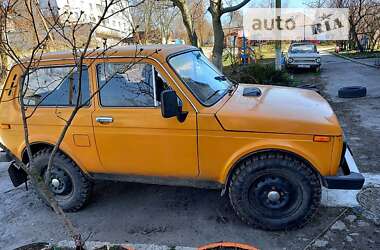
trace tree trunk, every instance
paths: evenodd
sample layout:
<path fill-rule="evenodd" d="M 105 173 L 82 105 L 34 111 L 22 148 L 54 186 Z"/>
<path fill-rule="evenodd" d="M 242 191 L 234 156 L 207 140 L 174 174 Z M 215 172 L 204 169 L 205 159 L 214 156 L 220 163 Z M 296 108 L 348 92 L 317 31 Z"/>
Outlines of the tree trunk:
<path fill-rule="evenodd" d="M 212 61 L 216 67 L 218 67 L 221 71 L 223 66 L 223 62 L 222 58 L 224 46 L 224 32 L 222 26 L 221 19 L 219 15 L 212 15 L 212 21 L 214 33 L 214 44 L 212 54 Z"/>
<path fill-rule="evenodd" d="M 354 50 L 355 48 L 355 43 L 354 39 L 355 39 L 353 32 L 353 28 L 351 28 L 349 32 L 348 48 L 348 50 Z"/>
<path fill-rule="evenodd" d="M 365 51 L 364 50 L 364 49 L 358 37 L 357 33 L 355 29 L 352 30 L 352 36 L 353 34 L 354 41 L 356 44 L 357 49 L 361 52 Z"/>
<path fill-rule="evenodd" d="M 0 47 L 0 87 L 5 81 L 6 75 L 7 75 L 8 57 L 5 52 L 4 52 L 2 47 Z M 0 42 L 3 42 L 3 33 L 4 31 L 2 25 L 0 24 L 1 25 L 0 30 Z"/>
<path fill-rule="evenodd" d="M 180 9 L 182 18 L 183 19 L 183 23 L 186 29 L 187 34 L 190 42 L 193 46 L 199 47 L 198 38 L 198 37 L 195 30 L 194 25 L 191 18 L 190 10 L 189 10 L 187 5 L 186 0 L 172 0 L 173 4 Z"/>
<path fill-rule="evenodd" d="M 251 0 L 243 0 L 233 6 L 227 7 L 223 7 L 222 0 L 210 0 L 210 5 L 207 11 L 211 12 L 214 35 L 214 45 L 212 55 L 212 61 L 221 71 L 223 66 L 223 60 L 222 60 L 224 45 L 224 33 L 222 25 L 221 18 L 223 14 L 239 10 L 241 8 L 247 4 Z"/>

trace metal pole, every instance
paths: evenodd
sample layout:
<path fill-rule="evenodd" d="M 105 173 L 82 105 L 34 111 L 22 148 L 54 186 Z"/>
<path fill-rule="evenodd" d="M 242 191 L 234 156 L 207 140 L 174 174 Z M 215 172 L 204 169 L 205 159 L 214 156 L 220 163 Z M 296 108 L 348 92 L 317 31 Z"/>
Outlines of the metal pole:
<path fill-rule="evenodd" d="M 281 34 L 280 30 L 277 30 L 277 39 L 275 42 L 275 57 L 276 55 L 275 62 L 275 68 L 277 71 L 281 70 Z M 281 10 L 280 12 L 281 6 L 281 0 L 276 0 L 275 5 L 276 10 L 275 11 L 275 18 L 276 20 L 278 16 L 281 16 Z"/>

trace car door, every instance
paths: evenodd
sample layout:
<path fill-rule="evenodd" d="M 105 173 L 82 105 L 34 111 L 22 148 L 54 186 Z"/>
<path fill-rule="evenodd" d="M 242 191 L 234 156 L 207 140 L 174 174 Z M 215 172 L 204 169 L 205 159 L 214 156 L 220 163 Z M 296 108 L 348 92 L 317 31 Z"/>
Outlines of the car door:
<path fill-rule="evenodd" d="M 99 157 L 103 167 L 108 173 L 150 176 L 183 177 L 193 177 L 198 175 L 196 113 L 182 96 L 183 107 L 189 112 L 185 121 L 179 122 L 176 117 L 167 119 L 162 117 L 161 113 L 159 96 L 161 91 L 165 88 L 171 87 L 172 82 L 168 81 L 166 73 L 155 61 L 146 59 L 137 63 L 129 59 L 116 58 L 101 62 L 96 65 L 96 75 L 98 87 L 100 89 L 95 110 L 92 115 L 94 130 Z"/>
<path fill-rule="evenodd" d="M 24 98 L 24 102 L 26 107 L 26 114 L 31 117 L 28 119 L 29 139 L 32 143 L 38 143 L 42 142 L 51 144 L 55 144 L 62 131 L 74 109 L 79 91 L 79 74 L 76 66 L 70 63 L 59 65 L 45 65 L 32 69 L 28 75 L 24 80 L 26 91 Z M 92 100 L 89 103 L 79 110 L 65 136 L 60 148 L 67 154 L 83 169 L 90 172 L 95 171 L 99 171 L 101 167 L 97 158 L 97 151 L 95 145 L 91 115 L 94 110 L 94 106 Z M 91 91 L 91 82 L 89 78 L 89 71 L 87 66 L 83 65 L 82 69 L 81 94 L 81 103 L 90 99 Z"/>

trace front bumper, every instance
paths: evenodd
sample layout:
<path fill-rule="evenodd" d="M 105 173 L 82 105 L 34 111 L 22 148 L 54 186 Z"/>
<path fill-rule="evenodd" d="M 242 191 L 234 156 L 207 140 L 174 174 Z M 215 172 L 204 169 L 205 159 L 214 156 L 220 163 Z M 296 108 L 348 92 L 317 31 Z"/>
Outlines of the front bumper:
<path fill-rule="evenodd" d="M 321 66 L 321 64 L 319 63 L 309 62 L 311 63 L 291 62 L 293 63 L 288 63 L 285 65 L 289 68 L 316 68 Z"/>
<path fill-rule="evenodd" d="M 363 187 L 365 179 L 363 175 L 359 171 L 357 166 L 353 158 L 350 148 L 346 145 L 344 152 L 344 158 L 342 158 L 341 165 L 342 174 L 335 176 L 322 176 L 324 186 L 329 189 L 334 189 L 355 190 L 359 190 Z"/>

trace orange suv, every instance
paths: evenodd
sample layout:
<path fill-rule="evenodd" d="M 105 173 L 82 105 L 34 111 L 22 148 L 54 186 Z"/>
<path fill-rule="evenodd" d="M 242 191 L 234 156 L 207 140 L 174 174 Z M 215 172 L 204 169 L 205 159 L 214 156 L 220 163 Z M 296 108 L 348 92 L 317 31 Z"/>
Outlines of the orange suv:
<path fill-rule="evenodd" d="M 45 180 L 59 203 L 65 211 L 75 211 L 83 207 L 89 199 L 92 184 L 95 179 L 124 181 L 221 189 L 223 194 L 227 194 L 236 213 L 243 221 L 253 226 L 271 230 L 289 229 L 302 226 L 310 219 L 319 206 L 321 197 L 321 186 L 334 189 L 361 189 L 365 180 L 358 170 L 348 147 L 344 142 L 341 128 L 333 111 L 327 102 L 314 91 L 293 88 L 232 83 L 196 48 L 189 46 L 158 46 L 125 47 L 95 52 L 84 60 L 81 86 L 82 100 L 87 100 L 95 90 L 100 90 L 78 113 L 67 133 L 54 162 L 50 178 Z M 27 115 L 39 104 L 38 108 L 28 121 L 29 127 L 29 138 L 34 156 L 34 164 L 43 178 L 51 151 L 65 123 L 62 119 L 69 116 L 76 102 L 78 93 L 78 75 L 71 53 L 50 53 L 43 56 L 37 67 L 26 73 L 28 81 L 27 92 L 23 100 L 16 99 L 18 86 L 25 83 L 21 66 L 14 65 L 2 90 L 0 109 L 0 141 L 25 163 L 29 160 L 26 155 L 19 101 L 25 102 Z M 3 162 L 7 158 L 3 151 L 2 156 Z"/>

